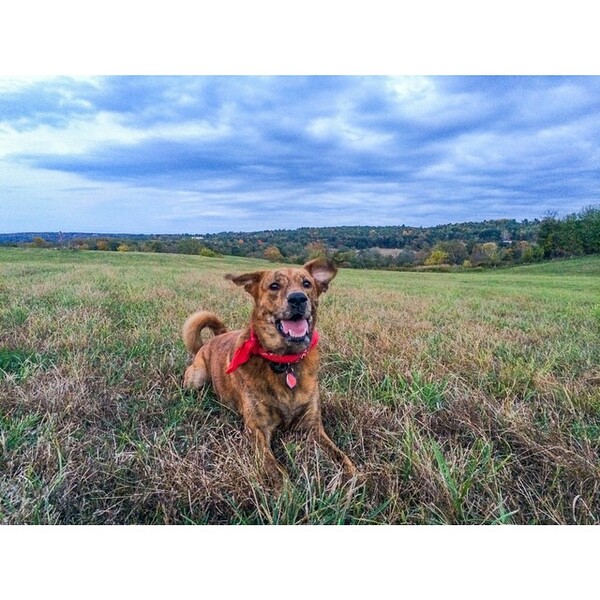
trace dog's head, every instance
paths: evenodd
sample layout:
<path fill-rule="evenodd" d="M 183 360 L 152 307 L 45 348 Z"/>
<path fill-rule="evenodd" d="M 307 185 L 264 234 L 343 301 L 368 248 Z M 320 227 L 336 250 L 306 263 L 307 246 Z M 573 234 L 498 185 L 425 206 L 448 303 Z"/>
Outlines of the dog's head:
<path fill-rule="evenodd" d="M 252 325 L 263 347 L 268 351 L 279 354 L 288 354 L 299 353 L 309 347 L 316 324 L 318 301 L 320 295 L 327 290 L 330 282 L 336 275 L 337 269 L 331 261 L 324 259 L 314 259 L 300 268 L 285 268 L 274 270 L 260 271 L 239 275 L 226 275 L 226 278 L 243 287 L 254 299 L 255 305 L 252 317 Z"/>

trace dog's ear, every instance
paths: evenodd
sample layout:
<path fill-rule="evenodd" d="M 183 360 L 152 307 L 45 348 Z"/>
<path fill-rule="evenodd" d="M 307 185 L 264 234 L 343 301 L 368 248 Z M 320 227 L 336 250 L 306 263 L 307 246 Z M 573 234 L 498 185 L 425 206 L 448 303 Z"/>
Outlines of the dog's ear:
<path fill-rule="evenodd" d="M 315 280 L 317 284 L 319 292 L 320 293 L 327 291 L 330 282 L 337 275 L 337 268 L 331 260 L 321 258 L 317 258 L 305 264 L 303 268 L 307 270 Z"/>
<path fill-rule="evenodd" d="M 225 279 L 230 280 L 238 286 L 243 286 L 246 291 L 256 299 L 258 295 L 258 287 L 264 273 L 264 271 L 260 271 L 239 275 L 227 274 L 225 275 Z"/>

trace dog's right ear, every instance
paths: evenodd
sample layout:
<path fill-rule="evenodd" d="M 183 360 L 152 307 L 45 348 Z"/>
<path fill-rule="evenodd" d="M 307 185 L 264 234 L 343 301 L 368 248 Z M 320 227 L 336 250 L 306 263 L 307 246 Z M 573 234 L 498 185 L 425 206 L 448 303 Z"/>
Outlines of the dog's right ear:
<path fill-rule="evenodd" d="M 229 274 L 225 275 L 225 279 L 230 280 L 238 286 L 243 286 L 246 291 L 256 299 L 258 295 L 259 284 L 265 271 L 259 271 L 250 273 L 238 275 Z"/>

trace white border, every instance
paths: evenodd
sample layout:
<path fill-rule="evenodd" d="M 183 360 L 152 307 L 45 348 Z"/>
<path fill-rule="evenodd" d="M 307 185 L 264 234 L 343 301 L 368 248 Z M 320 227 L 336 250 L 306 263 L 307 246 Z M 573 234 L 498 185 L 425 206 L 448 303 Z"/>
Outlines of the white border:
<path fill-rule="evenodd" d="M 0 33 L 0 75 L 87 74 L 389 74 L 481 74 L 598 74 L 598 38 L 594 2 L 572 0 L 568 4 L 551 1 L 523 0 L 486 1 L 474 0 L 422 0 L 408 4 L 382 0 L 306 0 L 302 3 L 267 0 L 223 0 L 201 3 L 184 0 L 165 2 L 130 0 L 95 2 L 23 0 L 5 5 Z"/>

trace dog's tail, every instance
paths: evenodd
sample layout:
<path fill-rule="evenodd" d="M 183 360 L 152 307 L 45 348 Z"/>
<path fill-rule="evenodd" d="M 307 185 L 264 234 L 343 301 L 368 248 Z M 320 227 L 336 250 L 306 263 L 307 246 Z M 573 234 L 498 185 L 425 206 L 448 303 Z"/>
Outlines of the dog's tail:
<path fill-rule="evenodd" d="M 202 347 L 203 343 L 201 333 L 204 328 L 208 328 L 212 330 L 215 335 L 220 335 L 227 332 L 226 327 L 216 314 L 206 311 L 200 311 L 191 315 L 184 324 L 182 332 L 184 343 L 188 351 L 194 354 Z"/>

